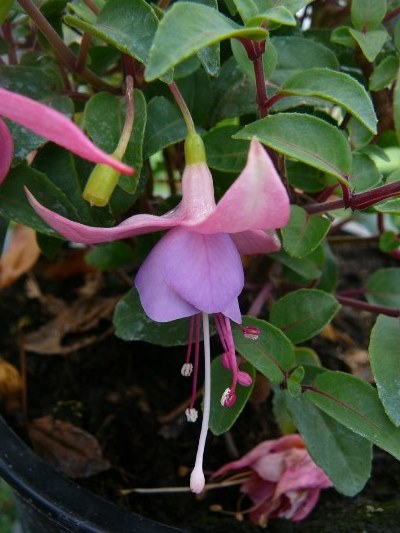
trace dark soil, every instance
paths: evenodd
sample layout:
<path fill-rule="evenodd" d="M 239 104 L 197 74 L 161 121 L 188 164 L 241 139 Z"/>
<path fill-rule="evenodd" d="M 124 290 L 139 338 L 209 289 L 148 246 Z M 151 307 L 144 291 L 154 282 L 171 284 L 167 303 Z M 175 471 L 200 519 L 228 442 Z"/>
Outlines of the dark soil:
<path fill-rule="evenodd" d="M 200 499 L 189 493 L 121 496 L 118 490 L 136 487 L 187 486 L 196 451 L 199 428 L 199 424 L 188 424 L 181 415 L 166 423 L 161 419 L 190 396 L 190 383 L 181 376 L 180 369 L 185 356 L 185 348 L 162 348 L 142 343 L 126 343 L 111 335 L 104 340 L 66 356 L 44 356 L 27 353 L 28 411 L 30 420 L 46 415 L 68 421 L 88 431 L 99 440 L 104 455 L 113 464 L 110 470 L 84 480 L 79 480 L 80 484 L 123 507 L 192 532 L 263 531 L 247 521 L 239 522 L 234 517 L 210 511 L 210 506 L 220 505 L 224 510 L 234 513 L 240 496 L 236 487 L 210 491 Z M 316 508 L 304 522 L 297 524 L 282 520 L 272 520 L 267 529 L 272 532 L 400 532 L 400 504 L 398 500 L 400 481 L 400 463 L 380 450 L 376 450 L 372 477 L 363 492 L 355 498 L 345 498 L 332 489 L 324 491 Z M 271 397 L 260 405 L 248 404 L 228 438 L 209 436 L 205 464 L 211 472 L 232 459 L 232 443 L 241 455 L 261 441 L 279 435 L 271 414 Z M 24 323 L 26 332 L 48 321 L 40 303 L 26 296 L 25 279 L 0 294 L 0 350 L 2 356 L 19 366 L 17 335 Z M 355 269 L 360 266 L 360 256 L 353 258 L 351 246 L 341 250 L 341 289 L 361 286 L 367 275 L 383 265 L 384 257 L 366 247 L 361 272 Z M 334 328 L 350 337 L 358 348 L 365 349 L 368 344 L 368 332 L 374 318 L 367 313 L 345 308 L 334 321 Z M 336 369 L 349 370 L 341 355 L 348 347 L 340 335 L 334 340 L 318 337 L 311 344 L 318 352 L 325 367 Z M 59 283 L 46 281 L 38 275 L 38 282 L 44 292 L 55 292 L 65 299 L 74 300 L 76 289 L 85 281 L 81 275 Z M 19 413 L 6 416 L 12 426 L 28 441 Z M 107 289 L 122 295 L 127 287 L 111 275 Z M 110 325 L 101 323 L 98 334 Z M 221 348 L 215 343 L 213 353 L 218 354 Z"/>

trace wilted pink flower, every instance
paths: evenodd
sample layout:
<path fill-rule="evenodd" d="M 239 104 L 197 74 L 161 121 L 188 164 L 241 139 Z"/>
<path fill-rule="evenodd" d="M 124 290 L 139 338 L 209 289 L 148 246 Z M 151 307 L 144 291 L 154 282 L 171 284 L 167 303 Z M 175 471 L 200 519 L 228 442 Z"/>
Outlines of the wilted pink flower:
<path fill-rule="evenodd" d="M 312 511 L 318 500 L 321 489 L 331 487 L 332 483 L 326 475 L 313 461 L 306 450 L 304 442 L 301 436 L 297 434 L 291 434 L 275 440 L 264 441 L 238 460 L 228 463 L 217 471 L 213 477 L 224 475 L 240 469 L 250 469 L 251 473 L 241 486 L 241 492 L 249 496 L 254 505 L 250 510 L 249 517 L 254 522 L 265 525 L 270 518 L 285 518 L 296 522 L 302 520 Z"/>
<path fill-rule="evenodd" d="M 106 164 L 125 174 L 131 174 L 133 169 L 107 154 L 95 146 L 74 123 L 61 113 L 25 96 L 0 88 L 0 115 L 17 123 L 39 135 L 67 149 L 83 158 L 93 162 Z M 5 179 L 11 165 L 13 154 L 13 140 L 10 132 L 4 121 L 0 120 L 0 183 Z"/>
<path fill-rule="evenodd" d="M 196 393 L 200 335 L 200 316 L 202 312 L 206 363 L 202 427 L 195 467 L 191 479 L 191 489 L 200 493 L 204 486 L 202 461 L 208 425 L 210 402 L 210 365 L 208 315 L 214 314 L 216 328 L 224 348 L 223 365 L 232 372 L 232 382 L 221 398 L 221 405 L 231 407 L 236 399 L 236 385 L 250 386 L 252 380 L 249 375 L 238 368 L 230 321 L 241 322 L 238 297 L 244 286 L 244 277 L 240 254 L 273 252 L 279 249 L 280 244 L 274 230 L 285 225 L 289 217 L 289 203 L 286 191 L 269 157 L 260 143 L 253 139 L 250 148 L 247 164 L 241 174 L 216 205 L 212 177 L 203 157 L 187 164 L 182 179 L 182 200 L 176 208 L 163 216 L 135 215 L 113 228 L 89 227 L 67 219 L 45 208 L 28 192 L 28 197 L 33 207 L 48 224 L 67 239 L 83 243 L 95 243 L 120 239 L 169 228 L 168 233 L 158 242 L 146 259 L 137 274 L 135 282 L 145 312 L 153 321 L 166 322 L 191 316 L 188 355 L 181 372 L 185 376 L 193 375 L 193 399 L 186 413 L 189 421 L 195 421 L 198 415 L 194 405 Z M 190 362 L 194 345 L 194 365 Z M 195 142 L 201 143 L 201 139 L 196 135 Z"/>

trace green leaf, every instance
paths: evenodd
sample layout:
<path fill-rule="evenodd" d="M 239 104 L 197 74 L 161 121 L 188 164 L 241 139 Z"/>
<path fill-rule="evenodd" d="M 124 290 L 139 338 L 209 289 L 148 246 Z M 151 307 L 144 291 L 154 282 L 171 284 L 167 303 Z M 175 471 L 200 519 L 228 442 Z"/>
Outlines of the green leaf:
<path fill-rule="evenodd" d="M 272 43 L 276 49 L 278 59 L 276 68 L 271 76 L 271 80 L 279 85 L 283 83 L 293 75 L 306 69 L 315 67 L 324 68 L 337 69 L 339 66 L 338 60 L 333 52 L 325 46 L 310 39 L 294 36 L 280 36 L 271 38 Z"/>
<path fill-rule="evenodd" d="M 259 10 L 257 5 L 254 0 L 233 0 L 242 20 L 246 23 L 246 21 L 257 14 Z"/>
<path fill-rule="evenodd" d="M 304 209 L 295 205 L 291 205 L 291 215 L 288 223 L 281 231 L 283 246 L 285 250 L 290 256 L 298 258 L 303 258 L 316 249 L 325 237 L 330 227 L 330 221 L 326 218 L 322 216 L 308 215 Z"/>
<path fill-rule="evenodd" d="M 375 272 L 368 278 L 365 289 L 365 294 L 367 299 L 371 304 L 387 306 L 396 308 L 400 308 L 400 268 L 382 268 Z"/>
<path fill-rule="evenodd" d="M 382 315 L 379 315 L 372 331 L 370 341 L 369 350 L 371 369 L 376 382 L 379 396 L 386 412 L 389 417 L 396 426 L 400 426 L 400 386 L 399 382 L 400 372 L 400 359 L 399 355 L 400 339 L 400 323 L 398 319 Z"/>
<path fill-rule="evenodd" d="M 295 361 L 293 347 L 289 340 L 279 329 L 265 321 L 250 317 L 243 317 L 243 326 L 254 326 L 260 330 L 260 334 L 257 340 L 252 340 L 245 337 L 240 328 L 234 328 L 233 333 L 236 350 L 260 372 L 274 383 L 279 384 L 284 378 L 284 372 L 292 368 Z"/>
<path fill-rule="evenodd" d="M 377 29 L 381 24 L 385 16 L 387 8 L 387 0 L 352 0 L 351 5 L 351 19 L 352 23 L 355 28 L 364 32 Z"/>
<path fill-rule="evenodd" d="M 0 23 L 3 23 L 5 20 L 8 14 L 8 13 L 12 6 L 14 2 L 14 0 L 2 0 L 0 7 Z"/>
<path fill-rule="evenodd" d="M 368 190 L 377 185 L 381 181 L 382 177 L 374 162 L 371 158 L 364 154 L 353 153 L 352 166 L 352 172 L 349 180 L 352 188 L 357 192 L 363 192 Z"/>
<path fill-rule="evenodd" d="M 372 74 L 369 79 L 369 89 L 372 91 L 378 91 L 389 86 L 396 79 L 399 66 L 399 58 L 395 56 L 391 55 L 384 58 L 374 70 Z"/>
<path fill-rule="evenodd" d="M 92 96 L 85 108 L 85 113 L 84 118 L 86 130 L 97 146 L 111 154 L 116 148 L 120 138 L 125 120 L 126 110 L 124 97 L 118 97 L 106 92 L 101 92 Z M 130 194 L 135 192 L 140 178 L 143 161 L 143 156 L 142 152 L 145 128 L 146 124 L 146 103 L 143 93 L 139 90 L 134 90 L 134 124 L 133 129 L 123 161 L 135 168 L 135 173 L 131 176 L 121 176 L 119 184 L 121 188 Z"/>
<path fill-rule="evenodd" d="M 305 391 L 304 396 L 315 405 L 334 419 L 388 452 L 400 460 L 400 429 L 393 425 L 387 416 L 379 399 L 377 391 L 369 384 L 349 374 L 338 372 L 327 371 L 318 375 L 314 383 L 315 391 Z"/>
<path fill-rule="evenodd" d="M 286 398 L 287 394 L 276 386 L 272 389 L 274 389 L 274 393 L 272 401 L 274 419 L 278 426 L 281 434 L 285 435 L 290 434 L 296 432 L 296 427 L 290 413 L 289 412 L 287 406 Z"/>
<path fill-rule="evenodd" d="M 375 210 L 381 213 L 388 214 L 396 215 L 400 215 L 400 199 L 398 198 L 391 198 L 373 206 Z"/>
<path fill-rule="evenodd" d="M 231 373 L 223 367 L 220 356 L 212 361 L 211 370 L 211 400 L 209 428 L 214 435 L 221 435 L 230 429 L 236 421 L 247 402 L 253 389 L 255 376 L 255 369 L 248 363 L 243 364 L 240 369 L 248 373 L 252 378 L 253 382 L 249 387 L 245 387 L 238 385 L 236 389 L 236 403 L 231 407 L 225 407 L 221 406 L 221 398 L 224 392 L 231 384 L 232 378 Z"/>
<path fill-rule="evenodd" d="M 247 21 L 248 26 L 261 25 L 266 21 L 289 26 L 296 26 L 296 20 L 291 12 L 285 7 L 281 5 L 277 5 L 263 12 L 258 14 Z"/>
<path fill-rule="evenodd" d="M 187 131 L 186 125 L 178 108 L 163 96 L 157 96 L 150 101 L 147 108 L 148 116 L 144 139 L 143 150 L 144 160 L 166 147 L 182 140 L 186 137 Z"/>
<path fill-rule="evenodd" d="M 249 142 L 235 139 L 231 137 L 240 129 L 236 126 L 222 126 L 212 130 L 202 137 L 205 145 L 207 157 L 207 162 L 210 167 L 221 171 L 238 173 L 242 171 L 246 163 L 249 146 Z"/>
<path fill-rule="evenodd" d="M 384 30 L 376 30 L 370 31 L 366 33 L 349 28 L 349 32 L 361 49 L 364 55 L 369 62 L 373 62 L 378 54 L 382 49 L 388 38 L 388 33 Z"/>
<path fill-rule="evenodd" d="M 132 262 L 134 256 L 132 247 L 125 243 L 118 241 L 96 246 L 85 255 L 85 261 L 88 265 L 93 266 L 102 270 L 112 270 L 126 266 Z"/>
<path fill-rule="evenodd" d="M 393 95 L 393 114 L 395 129 L 397 138 L 400 145 L 400 69 L 399 69 Z"/>
<path fill-rule="evenodd" d="M 254 81 L 255 79 L 254 69 L 252 61 L 248 58 L 247 54 L 242 44 L 237 39 L 231 39 L 231 46 L 234 57 L 241 70 L 250 80 Z M 265 52 L 262 56 L 264 75 L 265 79 L 269 79 L 276 66 L 277 58 L 276 50 L 269 36 L 266 40 L 265 48 Z"/>
<path fill-rule="evenodd" d="M 300 347 L 295 347 L 295 354 L 296 364 L 301 365 L 316 366 L 320 367 L 321 363 L 318 356 L 316 352 L 310 348 Z"/>
<path fill-rule="evenodd" d="M 236 134 L 234 138 L 249 139 L 255 136 L 263 143 L 275 150 L 289 157 L 300 161 L 334 176 L 343 181 L 346 175 L 350 175 L 351 167 L 351 153 L 349 144 L 344 136 L 338 129 L 324 121 L 309 115 L 293 113 L 281 113 L 276 115 L 266 117 L 246 126 Z"/>
<path fill-rule="evenodd" d="M 175 346 L 187 344 L 189 331 L 189 321 L 184 319 L 163 323 L 155 322 L 148 318 L 141 305 L 137 291 L 133 288 L 119 301 L 115 309 L 113 320 L 116 336 L 126 341 L 143 341 L 162 346 Z"/>
<path fill-rule="evenodd" d="M 255 39 L 265 38 L 267 34 L 266 30 L 259 28 L 245 28 L 238 25 L 214 9 L 207 6 L 185 2 L 180 2 L 173 5 L 168 11 L 160 23 L 150 51 L 149 62 L 145 74 L 147 81 L 151 81 L 161 76 L 183 60 L 193 55 L 200 50 L 210 45 L 232 37 Z"/>
<path fill-rule="evenodd" d="M 286 394 L 287 405 L 298 430 L 304 438 L 307 449 L 315 463 L 327 474 L 339 492 L 347 496 L 353 496 L 360 492 L 369 478 L 371 472 L 372 450 L 371 443 L 351 431 L 315 407 L 304 396 L 294 399 Z"/>
<path fill-rule="evenodd" d="M 400 240 L 398 237 L 396 232 L 392 231 L 385 231 L 380 234 L 379 239 L 379 249 L 385 253 L 392 252 L 396 250 L 400 247 Z M 398 213 L 400 214 L 400 202 L 397 203 L 399 209 Z"/>
<path fill-rule="evenodd" d="M 332 70 L 320 68 L 311 68 L 298 73 L 288 79 L 277 93 L 296 95 L 309 97 L 310 96 L 323 98 L 343 107 L 346 111 L 350 113 L 369 129 L 372 133 L 376 134 L 376 130 L 377 120 L 373 106 L 368 94 L 362 85 L 352 77 L 350 75 Z"/>
<path fill-rule="evenodd" d="M 295 344 L 306 341 L 319 333 L 332 319 L 340 308 L 340 306 L 335 298 L 326 292 L 314 289 L 301 289 L 289 293 L 275 302 L 270 311 L 270 320 L 273 325 L 281 329 L 286 336 Z"/>
<path fill-rule="evenodd" d="M 197 55 L 201 62 L 206 72 L 211 76 L 218 76 L 220 69 L 220 44 L 216 43 L 209 46 L 200 50 Z M 187 0 L 197 4 L 201 4 L 207 6 L 216 10 L 218 10 L 218 5 L 217 0 Z"/>
<path fill-rule="evenodd" d="M 158 25 L 158 19 L 152 7 L 144 0 L 109 0 L 101 11 L 97 18 L 96 22 L 91 23 L 74 16 L 67 16 L 63 19 L 68 25 L 82 30 L 101 39 L 119 50 L 132 56 L 143 64 L 148 64 L 149 53 Z"/>
<path fill-rule="evenodd" d="M 283 249 L 278 252 L 270 255 L 270 257 L 274 259 L 306 280 L 313 280 L 319 278 L 321 275 L 321 271 L 311 259 L 307 256 L 301 259 L 289 256 Z"/>

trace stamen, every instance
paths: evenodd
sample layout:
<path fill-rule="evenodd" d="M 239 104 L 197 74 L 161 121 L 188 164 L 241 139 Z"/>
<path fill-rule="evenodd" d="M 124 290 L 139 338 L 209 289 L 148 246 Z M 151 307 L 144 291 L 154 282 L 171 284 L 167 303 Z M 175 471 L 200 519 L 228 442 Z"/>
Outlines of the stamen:
<path fill-rule="evenodd" d="M 193 369 L 193 364 L 189 363 L 184 363 L 181 369 L 181 373 L 183 377 L 190 377 L 192 373 Z"/>
<path fill-rule="evenodd" d="M 186 359 L 186 364 L 190 363 L 192 349 L 193 341 L 193 336 L 195 321 L 196 317 L 191 315 L 190 319 L 189 332 L 189 336 L 187 348 Z"/>
<path fill-rule="evenodd" d="M 232 407 L 236 401 L 236 394 L 234 390 L 230 388 L 227 388 L 222 395 L 220 402 L 222 407 Z"/>
<path fill-rule="evenodd" d="M 193 408 L 197 395 L 198 370 L 199 364 L 199 360 L 200 338 L 200 314 L 196 314 L 194 318 L 195 318 L 195 348 L 194 367 L 194 371 L 192 385 L 192 396 L 190 406 L 190 408 Z"/>
<path fill-rule="evenodd" d="M 198 413 L 197 409 L 193 408 L 188 408 L 185 410 L 185 414 L 187 418 L 187 421 L 192 423 L 196 422 L 198 417 Z"/>
<path fill-rule="evenodd" d="M 246 326 L 241 329 L 245 338 L 252 340 L 256 340 L 259 338 L 260 334 L 260 329 L 254 326 Z"/>
<path fill-rule="evenodd" d="M 193 492 L 198 494 L 204 489 L 205 483 L 205 479 L 203 471 L 203 458 L 209 422 L 210 410 L 211 380 L 210 344 L 210 339 L 208 315 L 204 312 L 202 313 L 203 319 L 204 351 L 205 369 L 204 390 L 203 413 L 202 424 L 194 469 L 191 474 L 190 483 L 190 487 Z"/>

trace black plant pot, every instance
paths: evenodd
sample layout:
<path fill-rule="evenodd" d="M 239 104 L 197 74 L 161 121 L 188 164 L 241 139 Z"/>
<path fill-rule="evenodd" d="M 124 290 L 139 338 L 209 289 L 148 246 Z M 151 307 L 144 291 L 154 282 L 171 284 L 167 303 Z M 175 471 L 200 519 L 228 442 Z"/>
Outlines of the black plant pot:
<path fill-rule="evenodd" d="M 137 533 L 164 533 L 183 531 L 177 529 L 124 510 L 102 499 L 80 487 L 70 480 L 61 475 L 32 452 L 15 434 L 0 415 L 0 475 L 14 490 L 19 511 L 19 517 L 24 533 Z"/>

